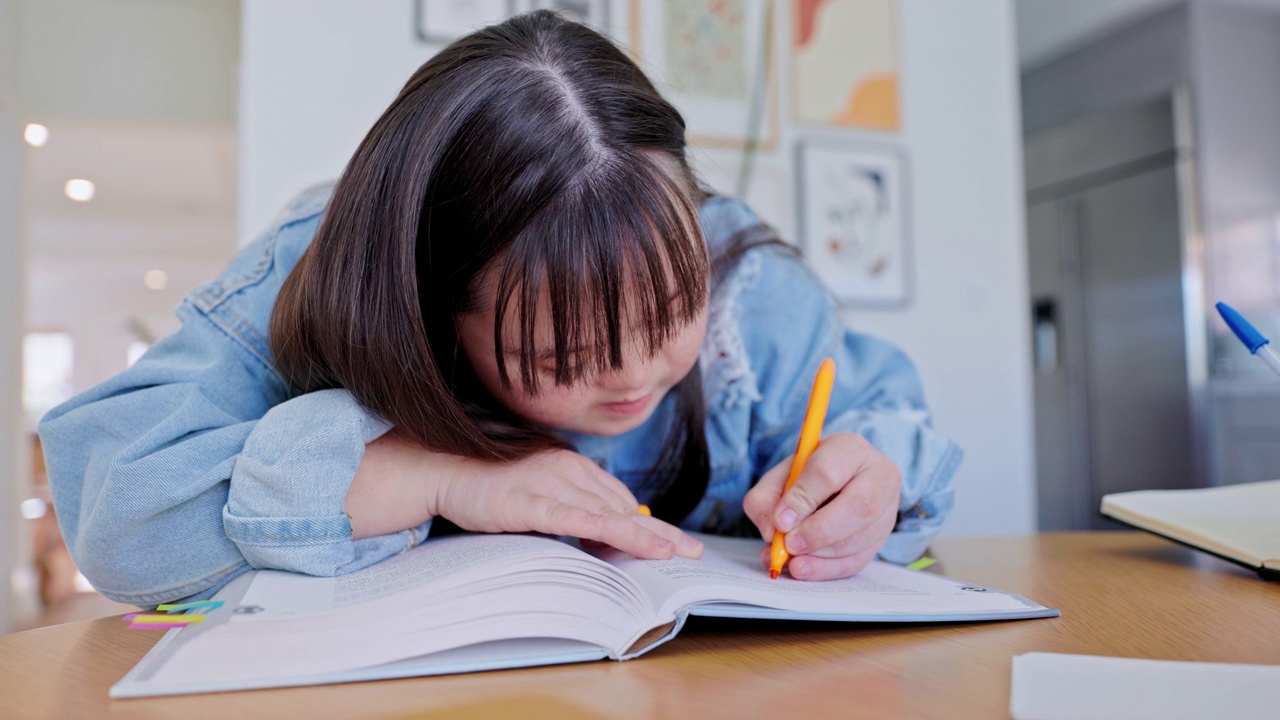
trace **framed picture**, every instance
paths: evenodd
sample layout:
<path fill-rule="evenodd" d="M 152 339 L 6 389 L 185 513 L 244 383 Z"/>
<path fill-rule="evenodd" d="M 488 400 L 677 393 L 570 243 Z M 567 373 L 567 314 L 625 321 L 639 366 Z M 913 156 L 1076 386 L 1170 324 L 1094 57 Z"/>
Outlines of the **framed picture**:
<path fill-rule="evenodd" d="M 904 152 L 897 147 L 807 140 L 797 145 L 797 206 L 799 244 L 811 266 L 844 306 L 905 307 L 910 301 L 910 261 L 908 237 L 907 175 Z"/>
<path fill-rule="evenodd" d="M 772 149 L 778 133 L 776 76 L 773 70 L 772 34 L 773 0 L 633 0 L 631 7 L 631 52 L 634 60 L 657 85 L 660 91 L 681 111 L 687 123 L 687 142 L 708 147 Z"/>
<path fill-rule="evenodd" d="M 516 12 L 526 12 L 541 9 L 548 9 L 559 13 L 570 19 L 582 23 L 607 34 L 611 31 L 612 18 L 611 13 L 612 0 L 522 0 Z"/>
<path fill-rule="evenodd" d="M 827 2 L 792 2 L 792 32 L 790 44 L 790 101 L 792 118 L 799 122 L 893 132 L 900 129 L 898 36 L 895 0 L 831 0 Z"/>
<path fill-rule="evenodd" d="M 475 30 L 501 21 L 518 11 L 516 0 L 415 0 L 414 9 L 415 33 L 420 42 L 436 44 L 447 44 Z"/>

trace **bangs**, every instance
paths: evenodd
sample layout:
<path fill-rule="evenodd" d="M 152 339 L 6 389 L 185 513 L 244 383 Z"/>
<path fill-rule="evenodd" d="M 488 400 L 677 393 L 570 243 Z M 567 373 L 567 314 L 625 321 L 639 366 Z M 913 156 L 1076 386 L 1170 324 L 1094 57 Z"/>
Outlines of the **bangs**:
<path fill-rule="evenodd" d="M 549 312 L 553 335 L 554 383 L 569 386 L 586 377 L 623 366 L 624 348 L 634 342 L 649 358 L 699 314 L 708 294 L 709 262 L 698 215 L 687 189 L 650 155 L 630 152 L 599 160 L 553 198 L 521 231 L 500 260 L 495 309 L 494 339 L 500 379 L 505 386 L 511 384 L 502 330 L 507 313 L 513 311 L 519 331 L 519 375 L 525 388 L 536 394 L 540 386 L 538 364 L 547 362 L 547 348 L 537 348 L 535 330 L 540 308 Z"/>

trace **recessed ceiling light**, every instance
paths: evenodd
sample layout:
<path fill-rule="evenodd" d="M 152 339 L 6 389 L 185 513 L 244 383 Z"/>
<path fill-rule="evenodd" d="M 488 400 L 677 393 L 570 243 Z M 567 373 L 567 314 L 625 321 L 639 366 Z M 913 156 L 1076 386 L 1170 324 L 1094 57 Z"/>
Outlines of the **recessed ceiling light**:
<path fill-rule="evenodd" d="M 26 126 L 24 133 L 24 138 L 28 144 L 35 147 L 39 147 L 45 145 L 48 139 L 49 133 L 48 128 L 42 124 L 31 123 Z"/>
<path fill-rule="evenodd" d="M 21 514 L 25 519 L 32 520 L 38 519 L 45 516 L 47 512 L 47 504 L 42 498 L 29 498 L 21 502 L 20 507 Z"/>
<path fill-rule="evenodd" d="M 69 199 L 80 202 L 86 202 L 92 199 L 95 193 L 95 186 L 93 182 L 85 179 L 71 179 L 66 182 L 64 186 L 64 193 Z"/>
<path fill-rule="evenodd" d="M 167 287 L 168 279 L 167 274 L 162 270 L 149 270 L 144 276 L 144 284 L 149 288 L 155 290 L 162 290 Z"/>

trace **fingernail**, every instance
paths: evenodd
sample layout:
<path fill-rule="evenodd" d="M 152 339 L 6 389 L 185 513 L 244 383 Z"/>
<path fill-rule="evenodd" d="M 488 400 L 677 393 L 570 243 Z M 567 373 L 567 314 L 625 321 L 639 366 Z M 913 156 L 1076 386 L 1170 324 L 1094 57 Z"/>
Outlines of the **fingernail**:
<path fill-rule="evenodd" d="M 796 524 L 798 517 L 795 511 L 789 507 L 779 514 L 777 521 L 778 530 L 784 532 L 789 532 Z"/>
<path fill-rule="evenodd" d="M 788 566 L 788 569 L 792 576 L 798 579 L 805 579 L 809 577 L 811 573 L 811 569 L 808 563 L 791 561 Z"/>
<path fill-rule="evenodd" d="M 654 536 L 654 545 L 659 548 L 665 550 L 675 545 L 670 541 L 666 539 L 659 536 Z"/>
<path fill-rule="evenodd" d="M 702 557 L 704 551 L 704 547 L 703 543 L 687 536 L 677 545 L 677 555 L 691 559 L 698 559 Z"/>
<path fill-rule="evenodd" d="M 806 543 L 799 535 L 788 535 L 786 538 L 786 545 L 789 553 L 795 555 L 803 553 L 806 548 Z"/>

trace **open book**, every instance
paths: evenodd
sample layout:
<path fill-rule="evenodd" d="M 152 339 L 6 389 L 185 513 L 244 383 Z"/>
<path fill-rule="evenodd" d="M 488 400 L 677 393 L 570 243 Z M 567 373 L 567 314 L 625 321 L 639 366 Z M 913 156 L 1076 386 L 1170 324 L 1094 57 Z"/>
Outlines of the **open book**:
<path fill-rule="evenodd" d="M 116 698 L 369 680 L 597 660 L 635 658 L 674 637 L 689 615 L 839 621 L 939 622 L 1055 617 L 1060 613 L 1017 596 L 879 562 L 850 579 L 811 584 L 784 577 L 772 581 L 759 562 L 760 541 L 701 536 L 707 551 L 701 560 L 644 561 L 610 549 L 593 554 L 551 538 L 523 535 L 461 535 L 435 539 L 384 562 L 342 577 L 320 578 L 275 571 L 256 571 L 238 577 L 214 598 L 225 602 L 198 624 L 170 631 L 110 692 Z"/>
<path fill-rule="evenodd" d="M 1280 580 L 1280 480 L 1262 482 L 1209 488 L 1172 490 L 1149 490 L 1111 494 L 1103 497 L 1101 511 L 1103 515 L 1257 570 L 1265 579 Z"/>

